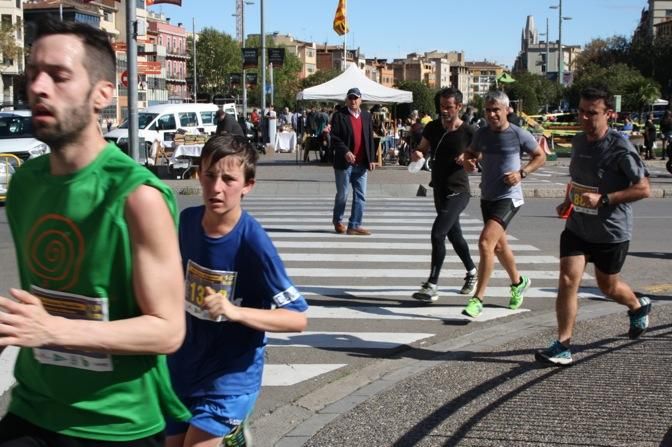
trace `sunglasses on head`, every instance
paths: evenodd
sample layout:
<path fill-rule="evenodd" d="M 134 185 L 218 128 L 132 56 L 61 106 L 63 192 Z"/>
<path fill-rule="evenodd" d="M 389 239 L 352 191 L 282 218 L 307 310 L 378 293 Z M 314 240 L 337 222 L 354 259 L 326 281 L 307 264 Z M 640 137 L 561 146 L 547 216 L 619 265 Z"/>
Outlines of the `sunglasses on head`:
<path fill-rule="evenodd" d="M 351 100 L 355 100 L 360 98 L 359 97 L 355 95 L 349 95 L 347 98 L 347 99 Z"/>

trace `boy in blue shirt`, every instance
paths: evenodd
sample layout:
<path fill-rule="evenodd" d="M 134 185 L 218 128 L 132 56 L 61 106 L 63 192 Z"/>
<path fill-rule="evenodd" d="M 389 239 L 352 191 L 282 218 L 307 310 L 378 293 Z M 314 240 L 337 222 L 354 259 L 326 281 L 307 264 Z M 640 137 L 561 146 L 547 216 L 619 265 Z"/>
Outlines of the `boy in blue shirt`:
<path fill-rule="evenodd" d="M 265 331 L 280 332 L 299 332 L 305 330 L 307 303 L 288 278 L 283 264 L 273 244 L 259 223 L 241 208 L 241 200 L 254 187 L 257 153 L 242 139 L 229 136 L 217 136 L 209 139 L 202 151 L 199 175 L 204 205 L 184 209 L 180 216 L 179 239 L 185 273 L 185 294 L 187 313 L 187 335 L 183 345 L 169 360 L 172 382 L 177 393 L 193 414 L 189 424 L 168 423 L 167 447 L 208 446 L 230 445 L 245 445 L 243 424 L 251 412 L 260 392 L 266 340 Z"/>

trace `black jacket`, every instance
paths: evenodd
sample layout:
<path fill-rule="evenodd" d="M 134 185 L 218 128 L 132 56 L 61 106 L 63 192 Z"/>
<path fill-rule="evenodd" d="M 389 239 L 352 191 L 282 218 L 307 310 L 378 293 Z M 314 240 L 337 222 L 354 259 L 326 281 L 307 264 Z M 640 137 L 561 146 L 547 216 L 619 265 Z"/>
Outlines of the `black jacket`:
<path fill-rule="evenodd" d="M 333 165 L 335 169 L 346 169 L 349 165 L 345 159 L 345 153 L 353 151 L 354 142 L 352 126 L 350 120 L 350 114 L 347 107 L 345 107 L 333 114 L 331 125 L 331 145 L 334 155 Z M 364 161 L 368 169 L 369 163 L 376 162 L 376 149 L 374 145 L 372 121 L 371 116 L 367 111 L 361 110 L 360 115 L 362 122 L 362 144 L 364 152 Z"/>

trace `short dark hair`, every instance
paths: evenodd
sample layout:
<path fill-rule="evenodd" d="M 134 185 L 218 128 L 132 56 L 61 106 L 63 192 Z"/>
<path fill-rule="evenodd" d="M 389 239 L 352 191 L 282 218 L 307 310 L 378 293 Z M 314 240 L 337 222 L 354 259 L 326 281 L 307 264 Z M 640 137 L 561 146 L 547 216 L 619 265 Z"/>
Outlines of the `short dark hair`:
<path fill-rule="evenodd" d="M 451 87 L 446 87 L 448 88 L 443 88 L 439 90 L 436 94 L 434 98 L 434 102 L 437 113 L 440 113 L 440 98 L 454 98 L 455 102 L 459 104 L 463 104 L 463 94 L 459 89 Z"/>
<path fill-rule="evenodd" d="M 58 21 L 52 18 L 48 17 L 38 22 L 36 30 L 35 42 L 43 37 L 54 35 L 67 34 L 73 35 L 79 38 L 84 45 L 85 51 L 85 56 L 82 62 L 89 76 L 92 85 L 100 80 L 109 81 L 116 85 L 116 57 L 108 36 L 104 31 L 83 23 Z"/>
<path fill-rule="evenodd" d="M 256 163 L 258 159 L 258 154 L 245 137 L 233 135 L 219 135 L 210 138 L 203 147 L 201 154 L 201 158 L 200 171 L 202 172 L 209 168 L 223 158 L 229 156 L 234 156 L 240 159 L 243 169 L 246 182 L 255 178 L 256 172 Z M 207 160 L 208 165 L 205 164 Z"/>
<path fill-rule="evenodd" d="M 580 98 L 590 101 L 594 101 L 602 99 L 604 102 L 607 110 L 613 110 L 615 106 L 615 102 L 613 96 L 606 87 L 596 86 L 589 86 L 580 91 Z"/>

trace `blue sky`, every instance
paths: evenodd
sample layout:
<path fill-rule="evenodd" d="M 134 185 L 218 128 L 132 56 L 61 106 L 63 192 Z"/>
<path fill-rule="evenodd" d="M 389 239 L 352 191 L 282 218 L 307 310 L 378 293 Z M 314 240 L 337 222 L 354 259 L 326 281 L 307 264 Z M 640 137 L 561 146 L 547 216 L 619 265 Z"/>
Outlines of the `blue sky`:
<path fill-rule="evenodd" d="M 347 47 L 359 47 L 366 57 L 393 58 L 402 57 L 411 52 L 424 52 L 436 49 L 444 51 L 464 51 L 467 60 L 487 60 L 511 66 L 520 49 L 520 37 L 528 15 L 534 16 L 539 31 L 544 33 L 548 16 L 550 41 L 558 39 L 558 10 L 549 9 L 549 5 L 557 5 L 559 0 L 410 0 L 348 0 L 347 7 L 350 32 L 347 36 Z M 642 10 L 648 4 L 647 0 L 563 0 L 563 16 L 573 18 L 563 22 L 563 44 L 583 45 L 593 39 L 621 35 L 630 36 L 637 24 Z M 338 0 L 264 0 L 264 27 L 266 32 L 288 33 L 301 40 L 314 41 L 318 43 L 342 44 L 343 39 L 332 30 L 332 23 Z M 235 36 L 235 0 L 182 0 L 182 7 L 167 5 L 155 5 L 150 10 L 163 12 L 174 23 L 182 22 L 190 31 L 195 18 L 197 31 L 204 27 L 211 27 Z M 253 0 L 254 4 L 245 7 L 245 34 L 260 33 L 260 0 Z"/>

